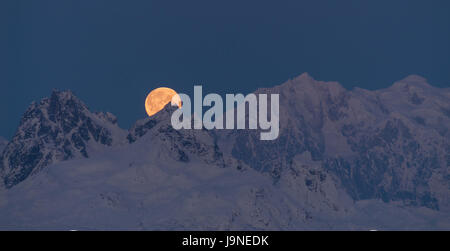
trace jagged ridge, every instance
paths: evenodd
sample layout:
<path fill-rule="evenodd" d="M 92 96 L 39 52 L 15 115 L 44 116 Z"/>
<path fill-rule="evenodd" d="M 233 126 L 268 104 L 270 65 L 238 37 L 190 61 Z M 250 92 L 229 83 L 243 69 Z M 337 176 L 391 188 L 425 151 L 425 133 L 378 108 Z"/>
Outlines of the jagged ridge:
<path fill-rule="evenodd" d="M 78 157 L 89 157 L 88 149 L 90 144 L 94 142 L 100 145 L 109 146 L 120 141 L 119 137 L 121 133 L 117 125 L 117 119 L 111 113 L 91 113 L 85 104 L 75 97 L 72 92 L 68 91 L 63 92 L 54 90 L 50 98 L 46 98 L 37 103 L 32 103 L 23 116 L 18 129 L 13 138 L 4 149 L 1 160 L 2 166 L 1 171 L 4 181 L 5 186 L 9 188 L 24 180 L 30 175 L 38 171 L 49 164 Z"/>

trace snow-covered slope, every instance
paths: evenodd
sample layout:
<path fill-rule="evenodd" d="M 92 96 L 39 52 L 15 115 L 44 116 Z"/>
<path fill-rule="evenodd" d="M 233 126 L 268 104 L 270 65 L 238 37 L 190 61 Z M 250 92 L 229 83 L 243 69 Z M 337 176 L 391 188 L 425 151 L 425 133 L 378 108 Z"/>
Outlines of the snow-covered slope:
<path fill-rule="evenodd" d="M 1 159 L 0 170 L 6 187 L 11 187 L 26 179 L 30 175 L 39 171 L 47 165 L 61 161 L 79 157 L 88 157 L 91 153 L 108 146 L 124 143 L 126 132 L 117 126 L 117 120 L 111 113 L 93 113 L 88 110 L 87 106 L 78 99 L 69 91 L 62 92 L 54 90 L 50 98 L 46 98 L 38 103 L 33 103 L 24 114 L 19 127 L 11 142 L 5 147 Z"/>
<path fill-rule="evenodd" d="M 405 208 L 376 201 L 363 201 L 355 204 L 345 191 L 337 188 L 332 175 L 321 172 L 313 162 L 306 164 L 295 164 L 295 168 L 282 174 L 278 183 L 274 185 L 271 177 L 250 168 L 243 169 L 214 167 L 199 159 L 181 163 L 167 155 L 155 156 L 161 146 L 143 141 L 139 141 L 127 147 L 118 147 L 88 159 L 78 159 L 52 165 L 0 195 L 0 229 L 29 229 L 92 230 L 96 229 L 155 230 L 261 230 L 318 229 L 444 229 L 449 227 L 450 222 L 439 212 L 424 208 Z"/>

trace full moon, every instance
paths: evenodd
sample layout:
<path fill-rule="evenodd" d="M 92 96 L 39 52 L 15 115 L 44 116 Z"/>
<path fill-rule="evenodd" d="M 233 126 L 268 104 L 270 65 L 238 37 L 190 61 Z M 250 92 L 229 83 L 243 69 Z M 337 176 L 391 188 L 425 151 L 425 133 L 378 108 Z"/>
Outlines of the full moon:
<path fill-rule="evenodd" d="M 161 110 L 170 102 L 172 102 L 172 97 L 176 96 L 174 100 L 176 105 L 178 105 L 178 107 L 181 107 L 181 100 L 179 96 L 173 89 L 164 87 L 160 87 L 151 91 L 148 95 L 145 102 L 145 107 L 146 111 L 149 116 L 152 116 Z"/>

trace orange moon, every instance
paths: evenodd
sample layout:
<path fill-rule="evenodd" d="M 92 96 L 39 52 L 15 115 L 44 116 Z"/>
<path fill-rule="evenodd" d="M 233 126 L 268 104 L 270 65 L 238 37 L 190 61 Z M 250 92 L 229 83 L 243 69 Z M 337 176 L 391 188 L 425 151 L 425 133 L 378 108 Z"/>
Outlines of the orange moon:
<path fill-rule="evenodd" d="M 170 102 L 172 102 L 172 97 L 176 96 L 174 100 L 176 105 L 178 105 L 178 107 L 181 107 L 181 100 L 178 94 L 173 89 L 165 87 L 161 87 L 151 91 L 148 95 L 145 101 L 145 107 L 146 111 L 149 116 L 152 116 L 161 110 Z"/>

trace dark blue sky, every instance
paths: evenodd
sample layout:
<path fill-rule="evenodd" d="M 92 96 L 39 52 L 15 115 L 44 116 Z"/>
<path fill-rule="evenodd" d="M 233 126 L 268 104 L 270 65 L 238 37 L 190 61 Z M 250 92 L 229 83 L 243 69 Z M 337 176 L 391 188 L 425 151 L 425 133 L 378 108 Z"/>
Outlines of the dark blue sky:
<path fill-rule="evenodd" d="M 435 86 L 446 87 L 450 86 L 450 0 L 382 0 L 278 1 L 186 0 L 182 1 L 90 0 L 48 0 L 32 1 L 6 0 L 0 2 L 0 118 L 0 135 L 11 138 L 24 111 L 32 101 L 49 95 L 53 88 L 72 90 L 94 110 L 110 111 L 117 115 L 122 127 L 129 127 L 135 120 L 145 117 L 143 102 L 147 93 L 152 89 L 162 85 L 171 87 L 180 92 L 191 93 L 193 84 L 202 84 L 207 92 L 249 93 L 259 87 L 272 86 L 307 71 L 316 79 L 338 81 L 348 89 L 356 86 L 369 89 L 383 88 L 410 74 L 419 74 L 427 78 Z"/>

